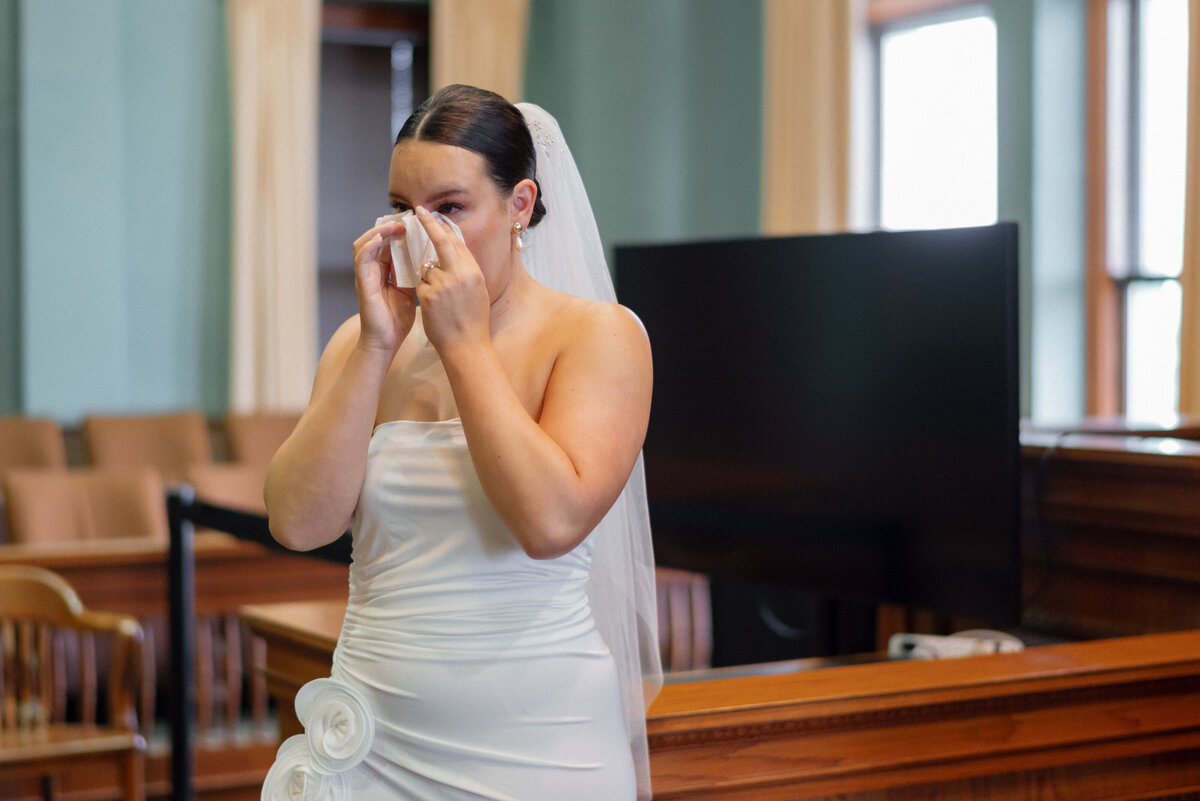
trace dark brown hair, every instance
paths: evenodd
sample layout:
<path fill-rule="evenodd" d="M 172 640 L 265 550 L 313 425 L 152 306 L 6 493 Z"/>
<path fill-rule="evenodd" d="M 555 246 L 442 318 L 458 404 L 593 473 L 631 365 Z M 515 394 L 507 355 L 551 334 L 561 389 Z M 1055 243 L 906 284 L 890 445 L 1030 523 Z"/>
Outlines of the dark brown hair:
<path fill-rule="evenodd" d="M 434 142 L 463 148 L 479 154 L 486 161 L 490 179 L 501 193 L 507 194 L 523 179 L 536 180 L 536 156 L 531 135 L 521 112 L 499 94 L 467 85 L 455 84 L 443 88 L 430 97 L 406 120 L 397 137 L 396 144 L 408 139 Z M 529 226 L 536 225 L 546 213 L 539 184 Z"/>

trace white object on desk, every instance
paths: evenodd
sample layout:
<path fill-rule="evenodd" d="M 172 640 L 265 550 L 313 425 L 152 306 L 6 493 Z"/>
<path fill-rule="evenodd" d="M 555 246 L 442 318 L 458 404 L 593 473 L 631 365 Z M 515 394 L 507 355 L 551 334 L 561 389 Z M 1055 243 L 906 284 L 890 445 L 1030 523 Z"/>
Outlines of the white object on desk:
<path fill-rule="evenodd" d="M 944 636 L 907 633 L 898 633 L 889 638 L 888 654 L 891 659 L 941 659 L 1000 653 L 1012 653 L 1024 650 L 1024 644 L 1020 639 L 1004 632 L 985 630 L 971 630 Z"/>

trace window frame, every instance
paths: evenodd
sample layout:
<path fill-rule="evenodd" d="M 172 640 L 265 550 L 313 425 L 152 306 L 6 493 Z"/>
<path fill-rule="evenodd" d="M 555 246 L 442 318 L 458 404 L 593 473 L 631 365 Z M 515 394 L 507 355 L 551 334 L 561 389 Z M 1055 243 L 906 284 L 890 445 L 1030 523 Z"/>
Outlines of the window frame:
<path fill-rule="evenodd" d="M 1119 417 L 1125 413 L 1126 288 L 1130 282 L 1147 283 L 1179 279 L 1139 272 L 1136 259 L 1122 258 L 1129 268 L 1125 276 L 1112 275 L 1109 236 L 1110 179 L 1108 118 L 1109 106 L 1109 0 L 1086 0 L 1085 104 L 1086 112 L 1084 151 L 1085 165 L 1084 318 L 1084 413 L 1090 417 Z M 977 0 L 868 0 L 867 10 L 874 80 L 871 110 L 877 116 L 879 105 L 879 39 L 883 32 L 957 14 L 970 7 L 991 4 Z M 880 221 L 880 131 L 878 118 L 871 120 L 870 166 L 874 176 L 869 209 L 874 221 Z M 1128 160 L 1137 149 L 1136 127 L 1127 137 Z M 1126 216 L 1138 213 L 1135 197 Z M 1127 176 L 1134 193 L 1137 189 L 1136 179 Z M 1131 115 L 1130 126 L 1136 126 L 1136 116 Z M 1125 224 L 1136 227 L 1136 219 Z"/>
<path fill-rule="evenodd" d="M 1087 13 L 1086 122 L 1086 206 L 1087 210 L 1085 284 L 1085 415 L 1092 417 L 1123 417 L 1127 411 L 1127 300 L 1131 286 L 1177 281 L 1178 277 L 1144 271 L 1139 254 L 1139 111 L 1138 50 L 1139 0 L 1088 0 Z M 1130 26 L 1120 54 L 1111 52 L 1110 11 L 1114 2 L 1125 2 Z M 1111 143 L 1109 114 L 1114 92 L 1119 90 L 1128 112 L 1121 143 Z M 1115 88 L 1110 64 L 1118 58 L 1125 62 L 1122 85 Z M 1110 211 L 1115 202 L 1120 202 L 1123 231 L 1113 232 Z M 1120 145 L 1120 162 L 1114 167 L 1109 145 Z M 1124 197 L 1119 201 L 1113 196 L 1119 191 Z"/>
<path fill-rule="evenodd" d="M 1088 0 L 1087 15 L 1085 202 L 1087 216 L 1085 250 L 1085 413 L 1090 416 L 1117 416 L 1123 407 L 1123 377 L 1125 373 L 1123 342 L 1123 294 L 1109 272 L 1109 240 L 1108 75 L 1108 0 Z"/>

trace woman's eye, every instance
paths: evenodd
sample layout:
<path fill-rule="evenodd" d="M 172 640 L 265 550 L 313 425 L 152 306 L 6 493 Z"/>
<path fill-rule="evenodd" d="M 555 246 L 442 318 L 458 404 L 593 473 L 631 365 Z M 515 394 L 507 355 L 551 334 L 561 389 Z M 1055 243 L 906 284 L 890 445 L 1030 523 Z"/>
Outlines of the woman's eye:
<path fill-rule="evenodd" d="M 402 213 L 408 210 L 409 207 L 405 203 L 395 202 L 390 204 L 394 212 L 398 214 Z"/>
<path fill-rule="evenodd" d="M 457 212 L 462 210 L 461 204 L 447 202 L 438 206 L 437 211 L 442 214 L 449 216 Z"/>

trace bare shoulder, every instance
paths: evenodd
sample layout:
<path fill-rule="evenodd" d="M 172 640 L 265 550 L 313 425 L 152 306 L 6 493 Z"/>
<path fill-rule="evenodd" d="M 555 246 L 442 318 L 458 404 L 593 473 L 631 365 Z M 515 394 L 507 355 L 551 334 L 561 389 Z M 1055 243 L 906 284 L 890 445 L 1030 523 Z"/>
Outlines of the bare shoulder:
<path fill-rule="evenodd" d="M 342 323 L 334 333 L 327 344 L 321 357 L 321 363 L 332 362 L 332 367 L 339 369 L 356 342 L 360 332 L 360 323 L 359 316 L 355 314 Z"/>
<path fill-rule="evenodd" d="M 574 346 L 615 348 L 630 355 L 642 353 L 649 358 L 649 339 L 641 322 L 631 310 L 617 303 L 570 298 L 556 316 L 556 325 L 567 334 L 565 342 L 567 348 Z"/>
<path fill-rule="evenodd" d="M 331 385 L 346 362 L 358 338 L 360 326 L 357 314 L 344 321 L 330 338 L 319 359 L 314 379 L 313 392 L 314 398 Z"/>
<path fill-rule="evenodd" d="M 613 392 L 621 397 L 618 407 L 633 401 L 636 408 L 648 404 L 648 397 L 653 381 L 653 367 L 649 340 L 639 320 L 627 308 L 615 303 L 571 298 L 557 312 L 552 326 L 556 333 L 549 389 L 571 388 L 570 403 L 579 404 L 580 392 L 599 399 Z M 564 397 L 560 392 L 550 392 L 551 396 Z"/>

